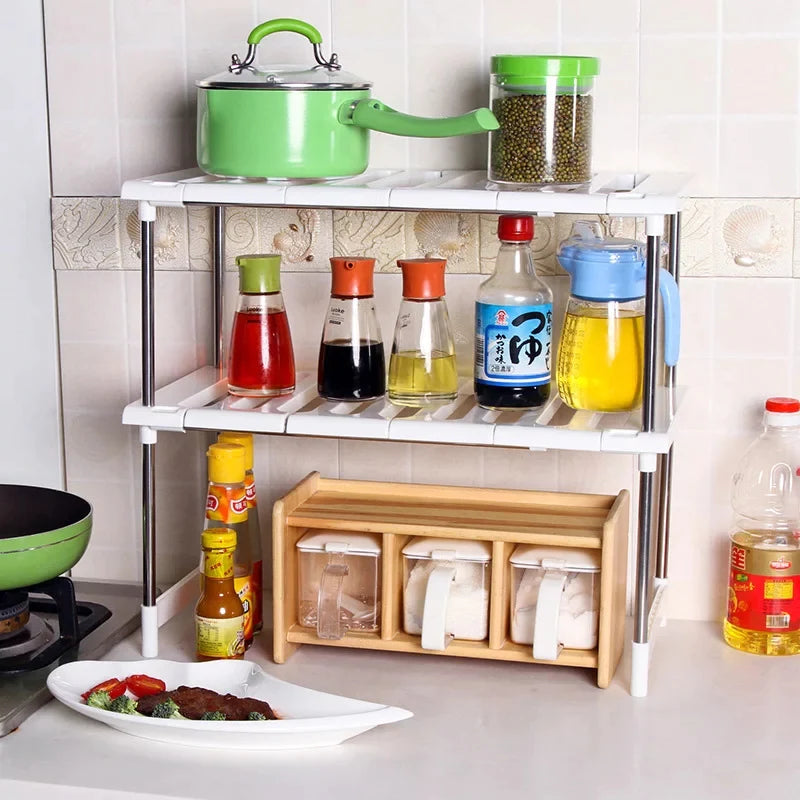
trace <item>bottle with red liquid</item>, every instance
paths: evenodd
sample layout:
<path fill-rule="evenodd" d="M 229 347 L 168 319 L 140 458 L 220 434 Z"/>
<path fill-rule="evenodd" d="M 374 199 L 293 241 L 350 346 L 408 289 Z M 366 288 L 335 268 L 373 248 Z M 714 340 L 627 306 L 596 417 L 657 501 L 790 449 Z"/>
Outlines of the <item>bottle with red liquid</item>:
<path fill-rule="evenodd" d="M 276 254 L 240 255 L 236 260 L 239 271 L 239 298 L 232 330 L 228 375 L 228 392 L 241 396 L 276 396 L 292 392 L 295 387 L 295 365 L 289 324 L 280 288 L 280 256 Z"/>

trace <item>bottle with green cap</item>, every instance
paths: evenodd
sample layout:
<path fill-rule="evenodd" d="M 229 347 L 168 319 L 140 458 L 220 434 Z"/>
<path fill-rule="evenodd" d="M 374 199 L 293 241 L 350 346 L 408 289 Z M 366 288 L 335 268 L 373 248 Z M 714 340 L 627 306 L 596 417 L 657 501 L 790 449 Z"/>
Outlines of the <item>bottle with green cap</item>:
<path fill-rule="evenodd" d="M 489 134 L 489 180 L 502 184 L 575 187 L 590 181 L 592 174 L 591 154 L 594 80 L 599 71 L 599 60 L 593 57 L 553 55 L 496 55 L 492 57 L 490 93 L 491 106 L 500 126 Z"/>
<path fill-rule="evenodd" d="M 233 325 L 228 370 L 228 393 L 241 396 L 266 397 L 291 393 L 295 386 L 295 365 L 289 324 L 280 287 L 280 254 L 254 254 L 238 256 L 236 260 L 239 271 L 239 298 Z"/>

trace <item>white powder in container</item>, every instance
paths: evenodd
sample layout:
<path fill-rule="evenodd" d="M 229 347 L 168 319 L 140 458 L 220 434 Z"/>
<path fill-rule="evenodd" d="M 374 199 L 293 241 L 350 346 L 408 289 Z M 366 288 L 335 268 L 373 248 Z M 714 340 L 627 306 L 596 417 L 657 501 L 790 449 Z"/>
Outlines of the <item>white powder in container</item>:
<path fill-rule="evenodd" d="M 404 588 L 404 627 L 406 634 L 421 635 L 425 596 L 429 575 L 439 565 L 456 566 L 455 578 L 450 588 L 446 614 L 446 632 L 457 639 L 484 640 L 488 635 L 489 589 L 487 563 L 458 560 L 453 562 L 415 559 Z"/>

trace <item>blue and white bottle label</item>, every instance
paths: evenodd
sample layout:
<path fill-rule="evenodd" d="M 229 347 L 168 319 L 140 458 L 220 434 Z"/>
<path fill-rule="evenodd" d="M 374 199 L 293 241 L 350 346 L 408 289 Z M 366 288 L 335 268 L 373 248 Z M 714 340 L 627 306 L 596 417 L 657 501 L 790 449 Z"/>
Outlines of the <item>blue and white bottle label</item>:
<path fill-rule="evenodd" d="M 527 306 L 501 306 L 477 302 L 476 310 L 475 379 L 484 383 L 497 385 L 536 386 L 548 384 L 551 378 L 550 371 L 552 320 L 552 303 Z"/>

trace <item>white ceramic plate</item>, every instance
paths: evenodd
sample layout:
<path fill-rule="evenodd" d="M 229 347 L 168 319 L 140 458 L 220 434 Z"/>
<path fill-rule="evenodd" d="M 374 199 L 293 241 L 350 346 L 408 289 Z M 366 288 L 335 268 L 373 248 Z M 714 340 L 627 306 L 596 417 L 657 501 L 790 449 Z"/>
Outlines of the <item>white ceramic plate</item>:
<path fill-rule="evenodd" d="M 406 719 L 414 715 L 407 710 L 320 692 L 282 681 L 267 674 L 256 664 L 246 661 L 215 661 L 200 663 L 185 663 L 163 660 L 147 660 L 131 662 L 96 661 L 77 661 L 60 666 L 48 675 L 47 686 L 58 700 L 75 711 L 125 733 L 149 739 L 192 746 L 239 749 L 287 749 L 335 745 L 377 726 Z M 160 719 L 115 713 L 87 706 L 80 696 L 90 688 L 111 677 L 123 678 L 139 672 L 164 680 L 169 691 L 181 685 L 201 687 L 242 697 L 254 697 L 268 702 L 281 719 L 269 721 L 207 721 Z"/>

